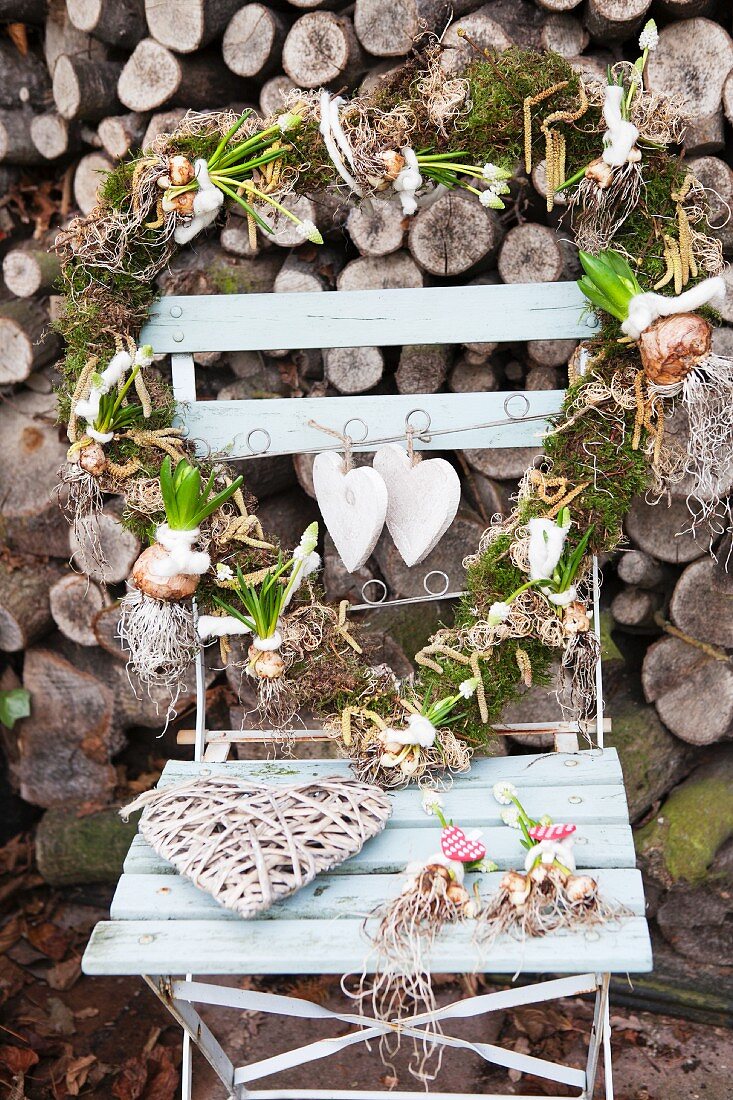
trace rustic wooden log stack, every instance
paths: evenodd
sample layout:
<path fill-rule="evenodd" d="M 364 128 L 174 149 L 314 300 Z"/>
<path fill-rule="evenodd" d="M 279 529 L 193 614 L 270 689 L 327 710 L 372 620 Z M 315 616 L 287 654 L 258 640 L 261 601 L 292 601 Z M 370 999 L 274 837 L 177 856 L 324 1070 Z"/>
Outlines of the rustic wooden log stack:
<path fill-rule="evenodd" d="M 32 694 L 33 715 L 2 736 L 11 781 L 22 800 L 53 811 L 54 827 L 41 832 L 43 873 L 58 881 L 114 876 L 103 852 L 82 860 L 90 839 L 74 826 L 78 804 L 106 812 L 146 754 L 158 755 L 153 731 L 163 723 L 163 702 L 132 691 L 115 638 L 115 601 L 139 545 L 114 523 L 115 501 L 109 503 L 102 530 L 110 568 L 106 578 L 79 574 L 65 521 L 50 495 L 66 448 L 56 422 L 52 384 L 60 346 L 49 325 L 59 304 L 54 295 L 58 264 L 46 251 L 58 225 L 93 206 L 100 172 L 175 123 L 186 110 L 248 105 L 269 115 L 293 87 L 345 89 L 374 83 L 407 55 L 417 32 L 442 34 L 447 71 L 459 72 L 472 53 L 460 26 L 477 46 L 501 50 L 513 43 L 557 50 L 582 69 L 600 76 L 610 61 L 637 56 L 635 38 L 650 10 L 650 0 L 356 0 L 277 0 L 273 3 L 211 0 L 0 0 L 0 255 L 4 279 L 0 292 L 0 651 L 4 665 L 0 687 L 22 681 Z M 685 955 L 723 949 L 720 928 L 732 919 L 731 896 L 704 879 L 707 868 L 729 876 L 728 832 L 718 828 L 691 898 L 717 890 L 709 922 L 721 926 L 707 938 L 687 933 L 684 923 L 700 923 L 695 903 L 672 908 L 687 874 L 669 855 L 690 825 L 677 808 L 694 791 L 703 810 L 709 777 L 730 766 L 724 743 L 733 733 L 733 575 L 723 569 L 730 542 L 709 558 L 706 539 L 680 533 L 688 518 L 684 486 L 655 506 L 638 499 L 627 521 L 628 547 L 606 566 L 611 688 L 608 708 L 617 721 L 616 741 L 626 761 L 633 814 L 638 821 L 674 820 L 674 825 L 653 838 L 644 826 L 644 847 L 664 937 Z M 253 248 L 238 212 L 174 261 L 159 283 L 166 292 L 317 291 L 438 285 L 443 282 L 519 282 L 575 278 L 579 263 L 560 209 L 546 215 L 540 164 L 531 182 L 518 176 L 506 215 L 498 216 L 460 194 L 448 194 L 407 221 L 396 204 L 380 198 L 356 207 L 325 193 L 301 198 L 297 213 L 316 221 L 327 242 L 323 248 L 297 244 L 286 223 Z M 201 393 L 214 398 L 559 388 L 564 385 L 572 341 L 539 341 L 499 348 L 489 343 L 449 347 L 372 348 L 199 356 Z M 681 95 L 690 120 L 684 153 L 713 197 L 715 223 L 727 254 L 733 253 L 733 172 L 726 161 L 733 122 L 733 28 L 727 0 L 662 0 L 653 7 L 662 39 L 648 66 L 652 88 Z M 394 596 L 422 595 L 424 572 L 441 569 L 460 588 L 462 558 L 494 513 L 504 511 L 533 450 L 519 447 L 505 451 L 464 451 L 453 456 L 463 480 L 464 500 L 453 529 L 419 569 L 407 570 L 387 541 L 358 575 L 346 575 L 327 538 L 324 576 L 331 597 L 359 598 L 366 579 L 382 578 Z M 260 460 L 244 473 L 260 501 L 264 524 L 292 544 L 315 513 L 310 458 Z M 399 664 L 449 608 L 438 604 L 434 619 L 404 611 L 372 619 Z M 233 695 L 221 676 L 212 697 L 227 723 Z M 553 699 L 532 693 L 523 714 L 547 717 Z M 716 332 L 717 350 L 733 355 L 733 329 Z M 733 324 L 730 300 L 723 319 Z M 176 751 L 169 731 L 165 751 Z"/>

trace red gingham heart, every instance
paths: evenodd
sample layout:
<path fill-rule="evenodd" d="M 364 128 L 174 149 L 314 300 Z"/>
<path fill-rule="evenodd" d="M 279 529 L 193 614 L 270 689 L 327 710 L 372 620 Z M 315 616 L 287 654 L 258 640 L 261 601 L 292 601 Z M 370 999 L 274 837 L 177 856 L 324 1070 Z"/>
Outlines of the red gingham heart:
<path fill-rule="evenodd" d="M 460 827 L 452 825 L 442 829 L 441 840 L 441 849 L 447 858 L 457 862 L 466 863 L 481 860 L 486 856 L 486 848 L 480 841 L 469 839 Z"/>
<path fill-rule="evenodd" d="M 561 841 L 573 834 L 576 830 L 576 824 L 571 824 L 556 823 L 549 825 L 538 825 L 533 827 L 528 830 L 531 838 L 536 841 L 548 840 Z"/>

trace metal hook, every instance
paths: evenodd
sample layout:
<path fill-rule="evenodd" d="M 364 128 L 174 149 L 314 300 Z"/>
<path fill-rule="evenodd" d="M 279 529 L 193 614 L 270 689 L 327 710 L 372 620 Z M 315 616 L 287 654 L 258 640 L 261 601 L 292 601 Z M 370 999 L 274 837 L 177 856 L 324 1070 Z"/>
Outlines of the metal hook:
<path fill-rule="evenodd" d="M 381 580 L 377 578 L 372 578 L 364 583 L 361 588 L 361 594 L 366 604 L 377 606 L 385 601 L 388 593 L 387 585 Z M 369 585 L 380 585 L 383 591 L 381 597 L 377 599 L 370 599 L 367 594 L 366 591 Z"/>
<path fill-rule="evenodd" d="M 448 591 L 449 585 L 449 577 L 443 570 L 432 570 L 426 574 L 423 580 L 423 586 L 428 595 L 435 598 L 440 598 Z M 430 588 L 429 581 L 432 576 L 440 576 L 444 581 L 444 586 L 439 592 L 434 591 Z"/>
<path fill-rule="evenodd" d="M 250 431 L 247 436 L 247 446 L 252 455 L 264 454 L 269 450 L 272 440 L 269 432 L 263 428 L 257 428 Z M 252 437 L 257 435 L 258 433 L 266 437 L 266 441 L 264 447 L 258 449 L 252 446 Z"/>

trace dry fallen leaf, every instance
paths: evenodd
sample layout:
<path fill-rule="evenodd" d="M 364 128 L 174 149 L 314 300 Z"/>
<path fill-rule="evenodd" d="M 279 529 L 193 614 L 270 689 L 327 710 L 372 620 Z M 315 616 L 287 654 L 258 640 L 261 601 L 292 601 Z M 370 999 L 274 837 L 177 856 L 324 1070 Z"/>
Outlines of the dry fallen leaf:
<path fill-rule="evenodd" d="M 78 1096 L 81 1089 L 86 1083 L 91 1068 L 96 1061 L 95 1055 L 86 1055 L 75 1059 L 68 1065 L 65 1076 L 65 1082 L 67 1091 L 70 1096 Z"/>
<path fill-rule="evenodd" d="M 38 1053 L 29 1048 L 5 1044 L 0 1046 L 0 1065 L 8 1069 L 12 1075 L 24 1074 L 39 1061 Z"/>
<path fill-rule="evenodd" d="M 44 921 L 36 925 L 30 925 L 26 928 L 25 937 L 34 948 L 56 962 L 60 962 L 66 954 L 71 940 L 71 935 L 63 931 L 51 922 Z"/>
<path fill-rule="evenodd" d="M 178 1091 L 179 1079 L 179 1074 L 174 1064 L 170 1049 L 159 1044 L 151 1053 L 149 1057 L 148 1068 L 149 1075 L 143 1096 L 145 1100 L 173 1100 Z"/>
<path fill-rule="evenodd" d="M 47 970 L 44 976 L 45 980 L 50 987 L 57 991 L 65 991 L 69 989 L 74 985 L 81 975 L 81 967 L 79 958 L 71 958 L 55 965 Z"/>
<path fill-rule="evenodd" d="M 27 27 L 22 23 L 18 22 L 8 23 L 6 28 L 8 35 L 16 48 L 22 56 L 26 56 L 28 52 L 28 48 Z"/>

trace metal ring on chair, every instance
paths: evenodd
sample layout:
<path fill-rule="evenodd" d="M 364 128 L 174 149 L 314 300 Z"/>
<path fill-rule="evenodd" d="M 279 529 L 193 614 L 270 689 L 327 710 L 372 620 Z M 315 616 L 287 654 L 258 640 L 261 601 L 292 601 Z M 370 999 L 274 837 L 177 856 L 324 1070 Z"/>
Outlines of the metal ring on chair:
<path fill-rule="evenodd" d="M 423 580 L 423 586 L 428 595 L 435 598 L 439 598 L 445 594 L 448 590 L 450 581 L 448 576 L 443 570 L 432 570 L 426 574 Z M 444 581 L 444 585 L 440 592 L 432 591 L 429 585 L 429 579 L 435 575 L 442 577 Z"/>
<path fill-rule="evenodd" d="M 431 416 L 426 410 L 419 408 L 415 408 L 410 411 L 405 418 L 405 422 L 406 428 L 412 428 L 413 432 L 420 437 L 425 437 L 427 434 L 431 425 Z M 423 427 L 419 427 L 411 422 L 411 418 L 416 414 L 422 414 L 425 418 L 426 422 Z"/>
<path fill-rule="evenodd" d="M 377 606 L 385 601 L 387 597 L 388 591 L 386 584 L 381 579 L 373 578 L 363 583 L 361 590 L 362 597 L 365 603 Z M 381 598 L 374 600 L 370 599 L 367 594 L 366 591 L 369 585 L 379 585 L 383 590 Z"/>
<path fill-rule="evenodd" d="M 364 420 L 358 417 L 349 419 L 344 425 L 343 434 L 351 440 L 352 444 L 358 444 L 363 442 L 367 439 L 369 431 L 368 426 Z M 363 435 L 357 439 L 348 431 L 350 424 L 361 424 L 363 428 Z"/>
<path fill-rule="evenodd" d="M 531 405 L 529 400 L 524 393 L 512 393 L 504 401 L 504 410 L 507 416 L 513 420 L 521 420 L 529 413 Z M 518 400 L 524 403 L 523 411 L 520 413 L 512 413 L 511 408 L 511 403 Z"/>
<path fill-rule="evenodd" d="M 270 434 L 265 428 L 257 428 L 250 431 L 247 436 L 247 446 L 252 455 L 264 454 L 268 451 L 272 441 Z M 264 447 L 258 449 L 252 446 L 252 437 L 257 435 L 258 433 L 266 437 L 266 441 Z"/>

